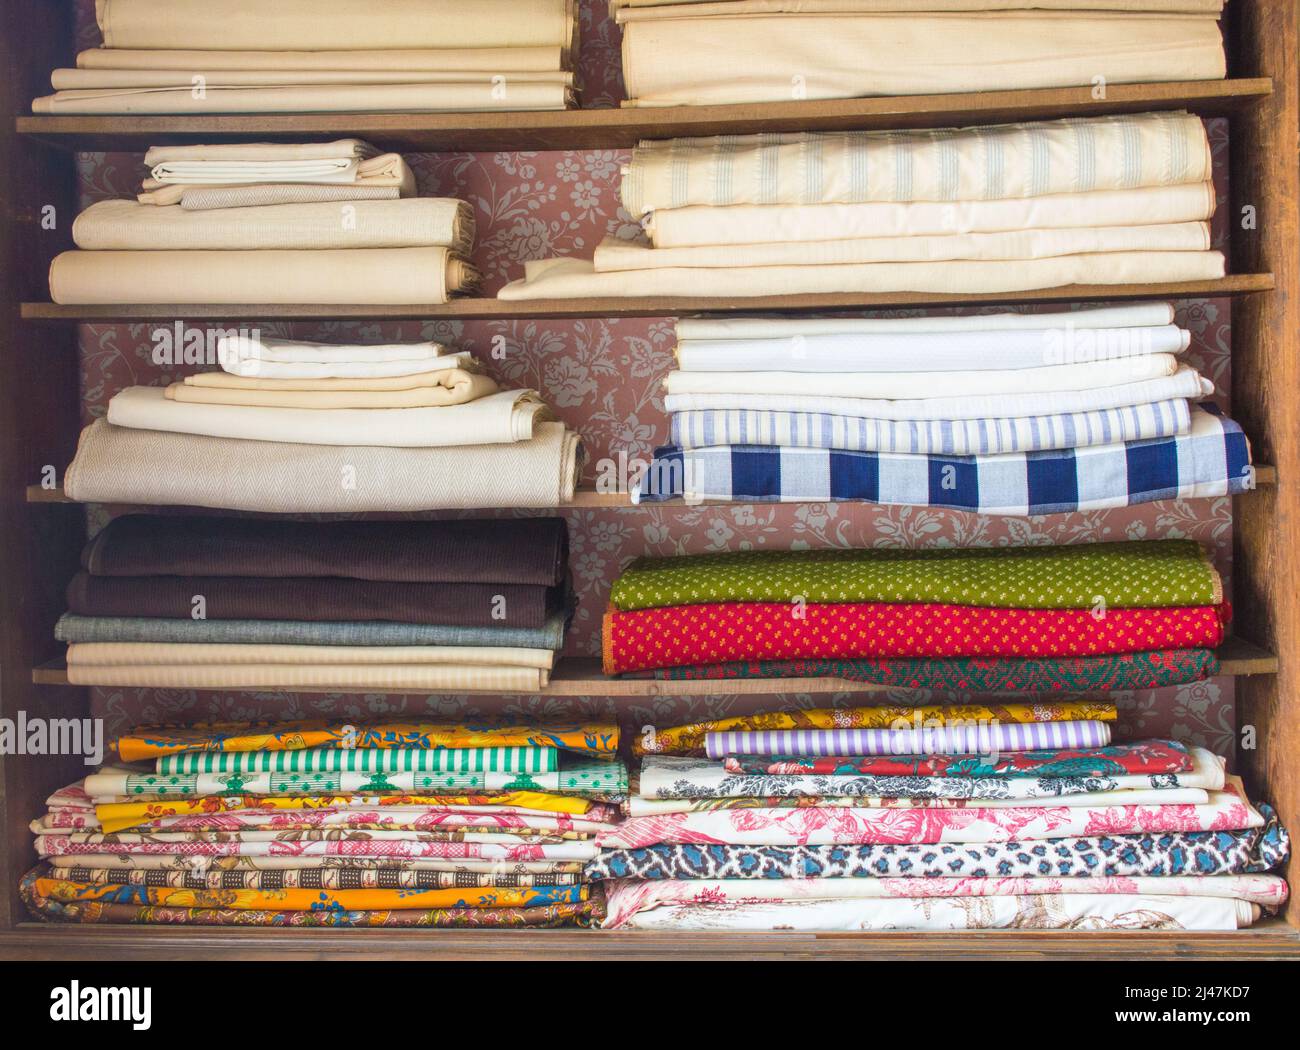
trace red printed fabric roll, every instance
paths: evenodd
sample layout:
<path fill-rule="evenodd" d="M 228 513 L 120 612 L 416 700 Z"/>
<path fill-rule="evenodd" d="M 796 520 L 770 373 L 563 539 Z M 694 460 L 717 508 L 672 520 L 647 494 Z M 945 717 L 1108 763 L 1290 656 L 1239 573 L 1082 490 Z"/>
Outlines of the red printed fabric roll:
<path fill-rule="evenodd" d="M 995 755 L 869 756 L 836 757 L 832 756 L 729 756 L 724 763 L 727 772 L 766 775 L 981 777 L 1097 777 L 1178 773 L 1191 769 L 1191 759 L 1185 747 L 1177 742 L 1153 740 L 1136 743 L 1084 749 L 1056 749 L 1006 753 Z"/>
<path fill-rule="evenodd" d="M 606 675 L 664 667 L 740 661 L 877 657 L 1075 657 L 1166 649 L 1212 648 L 1221 644 L 1229 606 L 1109 609 L 1099 613 L 1088 609 L 1008 609 L 925 603 L 800 604 L 784 602 L 701 604 L 606 612 L 603 627 L 603 662 Z"/>

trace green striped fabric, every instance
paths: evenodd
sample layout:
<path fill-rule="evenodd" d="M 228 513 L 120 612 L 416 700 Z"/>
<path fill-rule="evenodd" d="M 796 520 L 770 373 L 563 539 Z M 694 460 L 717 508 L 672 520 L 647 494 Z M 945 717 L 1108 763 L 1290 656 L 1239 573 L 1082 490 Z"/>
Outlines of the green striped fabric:
<path fill-rule="evenodd" d="M 495 773 L 532 774 L 552 773 L 558 769 L 558 752 L 556 748 L 513 746 L 509 747 L 450 749 L 319 748 L 292 750 L 240 752 L 195 752 L 159 757 L 156 771 L 162 775 L 202 773 L 285 772 L 410 772 L 478 774 Z"/>

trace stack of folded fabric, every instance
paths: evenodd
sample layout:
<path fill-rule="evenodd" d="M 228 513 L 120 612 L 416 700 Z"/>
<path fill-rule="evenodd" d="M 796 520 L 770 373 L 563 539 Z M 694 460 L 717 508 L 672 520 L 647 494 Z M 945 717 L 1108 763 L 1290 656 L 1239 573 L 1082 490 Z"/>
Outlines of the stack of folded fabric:
<path fill-rule="evenodd" d="M 673 443 L 657 450 L 650 468 L 634 487 L 632 500 L 807 501 L 851 500 L 944 507 L 993 514 L 1041 514 L 1131 505 L 1156 499 L 1224 496 L 1253 487 L 1249 444 L 1242 430 L 1211 402 L 1198 403 L 1214 386 L 1177 357 L 1190 343 L 1189 333 L 1173 324 L 1173 306 L 1155 303 L 1061 313 L 884 319 L 679 320 L 676 370 L 666 379 Z"/>
<path fill-rule="evenodd" d="M 78 922 L 280 926 L 553 926 L 599 922 L 604 913 L 603 895 L 589 888 L 582 864 L 595 856 L 594 835 L 615 820 L 627 789 L 627 771 L 617 756 L 618 730 L 613 724 L 491 727 L 421 723 L 350 725 L 339 721 L 139 729 L 115 743 L 122 761 L 150 760 L 150 767 L 108 767 L 49 797 L 47 814 L 32 825 L 42 863 L 23 879 L 19 892 L 41 919 Z"/>
<path fill-rule="evenodd" d="M 71 230 L 78 249 L 62 253 L 50 264 L 49 285 L 54 302 L 78 304 L 127 303 L 271 304 L 310 303 L 439 304 L 478 285 L 479 274 L 465 259 L 474 241 L 473 211 L 464 200 L 414 197 L 414 177 L 399 154 L 383 154 L 360 140 L 348 139 L 322 144 L 233 144 L 152 148 L 145 156 L 151 172 L 137 201 L 105 200 L 79 214 Z"/>
<path fill-rule="evenodd" d="M 526 263 L 525 277 L 502 288 L 502 299 L 650 296 L 752 297 L 823 293 L 884 293 L 911 292 L 993 294 L 1061 286 L 1201 281 L 1223 277 L 1224 257 L 1211 249 L 1208 225 L 1215 201 L 1208 137 L 1201 118 L 1184 112 L 1160 112 L 994 126 L 885 132 L 789 133 L 644 142 L 635 149 L 620 184 L 624 209 L 647 227 L 651 244 L 609 239 L 597 247 L 593 262 L 561 258 Z"/>
<path fill-rule="evenodd" d="M 1226 74 L 1224 42 L 1217 22 L 1225 0 L 609 0 L 623 31 L 623 72 L 630 106 L 698 105 L 1085 86 L 1094 89 L 1108 84 L 1222 79 Z"/>
<path fill-rule="evenodd" d="M 569 607 L 567 527 L 559 518 L 425 522 L 321 522 L 131 515 L 115 519 L 90 541 L 67 591 L 69 611 L 56 625 L 57 638 L 67 642 L 68 679 L 76 684 L 177 688 L 347 687 L 360 689 L 534 691 L 545 688 L 563 639 Z"/>
<path fill-rule="evenodd" d="M 623 822 L 597 834 L 602 853 L 586 868 L 590 879 L 609 881 L 607 928 L 875 930 L 886 929 L 1239 929 L 1284 904 L 1287 882 L 1267 873 L 1287 862 L 1288 836 L 1269 806 L 1252 806 L 1218 755 L 1165 740 L 1110 743 L 1114 706 L 1101 703 L 1040 704 L 802 711 L 732 718 L 644 734 L 636 747 L 645 757 Z"/>
<path fill-rule="evenodd" d="M 104 46 L 80 52 L 74 69 L 54 69 L 51 79 L 55 94 L 34 99 L 33 112 L 40 114 L 163 114 L 559 110 L 571 105 L 577 24 L 570 0 L 386 0 L 380 5 L 360 0 L 275 0 L 274 4 L 241 0 L 96 0 L 96 14 Z"/>
<path fill-rule="evenodd" d="M 1229 614 L 1219 577 L 1200 545 L 1187 539 L 1042 547 L 755 551 L 637 560 L 615 581 L 603 626 L 603 659 L 606 674 L 641 673 L 669 679 L 831 677 L 895 687 L 1003 692 L 1048 692 L 1150 688 L 1203 679 L 1218 671 L 1213 649 L 1222 642 Z"/>
<path fill-rule="evenodd" d="M 165 388 L 129 387 L 111 398 L 106 416 L 85 429 L 64 480 L 65 493 L 76 500 L 163 505 L 173 504 L 272 512 L 327 512 L 499 507 L 552 507 L 570 503 L 584 462 L 579 436 L 556 419 L 534 390 L 499 390 L 466 353 L 445 353 L 438 344 L 326 345 L 231 333 L 221 336 L 216 347 L 223 371 L 194 375 Z"/>

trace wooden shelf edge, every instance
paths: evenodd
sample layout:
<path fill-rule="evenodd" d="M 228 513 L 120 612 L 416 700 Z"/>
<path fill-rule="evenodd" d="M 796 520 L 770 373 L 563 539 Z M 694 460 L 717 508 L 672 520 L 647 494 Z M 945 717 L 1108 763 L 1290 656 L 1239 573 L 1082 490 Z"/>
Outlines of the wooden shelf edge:
<path fill-rule="evenodd" d="M 1295 959 L 1300 957 L 1300 933 L 1281 919 L 1269 918 L 1248 929 L 1228 932 L 1130 931 L 1026 931 L 1018 930 L 848 933 L 655 931 L 438 929 L 354 930 L 102 925 L 89 927 L 28 922 L 0 932 L 0 959 L 188 960 L 214 957 L 249 959 L 377 960 L 435 958 L 442 960 L 501 960 L 576 959 L 587 961 L 654 961 L 867 959 L 910 960 L 939 959 L 985 960 L 1206 959 Z"/>
<path fill-rule="evenodd" d="M 497 690 L 411 690 L 356 687 L 296 686 L 281 687 L 273 686 L 237 689 L 192 687 L 196 690 L 250 693 L 312 693 L 418 695 L 532 695 L 562 697 L 663 697 L 733 695 L 767 695 L 777 693 L 799 693 L 882 692 L 894 688 L 830 677 L 770 679 L 670 680 L 607 677 L 601 672 L 599 660 L 583 658 L 564 658 L 558 662 L 547 688 L 532 692 Z M 1221 676 L 1245 676 L 1278 673 L 1279 658 L 1248 641 L 1234 637 L 1227 639 L 1218 651 Z M 34 685 L 70 686 L 64 660 L 58 659 L 32 669 L 31 675 Z"/>
<path fill-rule="evenodd" d="M 1149 284 L 1075 285 L 992 294 L 912 292 L 884 293 L 820 293 L 782 296 L 728 297 L 639 297 L 513 301 L 494 298 L 461 298 L 442 304 L 124 304 L 88 305 L 25 302 L 20 305 L 21 318 L 28 321 L 94 323 L 189 320 L 328 320 L 351 319 L 398 320 L 497 320 L 699 316 L 889 308 L 1061 303 L 1090 300 L 1173 299 L 1246 295 L 1274 290 L 1272 273 L 1232 274 L 1216 280 Z"/>
<path fill-rule="evenodd" d="M 20 115 L 13 126 L 18 133 L 62 148 L 80 150 L 144 149 L 164 138 L 170 143 L 301 139 L 362 136 L 380 147 L 420 151 L 530 150 L 631 147 L 641 139 L 780 131 L 833 131 L 969 125 L 1185 108 L 1206 117 L 1236 112 L 1271 96 L 1274 87 L 1270 78 L 1241 78 L 1210 81 L 1107 85 L 1104 98 L 1095 97 L 1092 85 L 1082 87 L 642 109 L 620 108 L 529 112 L 150 115 L 146 116 Z"/>
<path fill-rule="evenodd" d="M 679 500 L 663 502 L 632 503 L 628 493 L 605 493 L 592 490 L 578 490 L 572 502 L 552 507 L 534 508 L 547 510 L 610 509 L 645 510 L 662 509 L 692 509 L 700 507 L 720 507 L 801 505 L 793 501 L 783 504 L 770 501 L 747 503 L 743 501 L 706 501 L 689 503 Z M 36 504 L 74 504 L 80 502 L 69 498 L 61 488 L 47 489 L 37 484 L 26 488 L 26 502 Z M 1277 483 L 1277 469 L 1270 465 L 1255 465 L 1256 488 L 1271 486 Z M 858 501 L 840 501 L 836 506 L 856 508 L 876 505 Z M 817 505 L 824 505 L 824 501 L 801 501 Z M 479 510 L 504 509 L 483 507 Z"/>

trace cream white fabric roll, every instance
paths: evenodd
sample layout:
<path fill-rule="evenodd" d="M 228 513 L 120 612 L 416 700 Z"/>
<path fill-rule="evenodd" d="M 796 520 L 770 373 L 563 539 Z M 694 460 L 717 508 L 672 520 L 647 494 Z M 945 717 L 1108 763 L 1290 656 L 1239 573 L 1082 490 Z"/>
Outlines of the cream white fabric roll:
<path fill-rule="evenodd" d="M 1215 19 L 1200 17 L 1074 12 L 984 12 L 974 13 L 747 15 L 631 21 L 623 26 L 623 72 L 630 106 L 701 105 L 1045 88 L 1221 79 L 1227 74 L 1222 35 Z"/>
<path fill-rule="evenodd" d="M 377 691 L 403 689 L 437 691 L 483 690 L 516 692 L 542 689 L 549 683 L 549 672 L 527 667 L 493 667 L 453 664 L 401 665 L 365 664 L 277 664 L 247 665 L 242 664 L 87 666 L 68 660 L 68 681 L 77 685 L 130 686 L 149 688 L 245 689 L 256 688 L 272 689 L 289 687 L 360 688 Z"/>
<path fill-rule="evenodd" d="M 792 338 L 799 336 L 944 332 L 996 332 L 1006 330 L 1164 326 L 1172 324 L 1175 313 L 1172 304 L 1160 302 L 1139 302 L 1124 305 L 1026 313 L 1005 312 L 913 317 L 833 318 L 802 317 L 680 318 L 676 323 L 677 340 L 718 340 Z"/>
<path fill-rule="evenodd" d="M 344 303 L 402 304 L 419 303 L 439 304 L 476 278 L 475 272 L 445 248 L 397 248 L 379 249 L 215 251 L 67 251 L 51 262 L 49 281 L 53 301 L 65 304 L 165 303 L 249 304 Z"/>
<path fill-rule="evenodd" d="M 106 419 L 113 426 L 257 441 L 341 445 L 365 445 L 391 447 L 441 447 L 529 441 L 537 423 L 554 418 L 533 390 L 507 390 L 466 404 L 434 408 L 357 409 L 297 409 L 184 403 L 167 398 L 162 387 L 128 387 L 110 399 Z"/>
<path fill-rule="evenodd" d="M 596 273 L 591 262 L 573 259 L 554 259 L 525 263 L 525 278 L 502 287 L 498 298 L 515 301 L 570 298 L 679 297 L 743 297 L 827 293 L 873 293 L 918 292 L 988 294 L 1078 285 L 1136 284 L 1214 280 L 1224 276 L 1225 262 L 1220 252 L 1113 252 L 1016 261 L 948 261 L 944 262 L 702 269 L 669 268 Z"/>
<path fill-rule="evenodd" d="M 644 244 L 610 237 L 597 246 L 592 264 L 597 272 L 663 268 L 705 268 L 839 265 L 890 262 L 925 262 L 959 260 L 1016 260 L 1048 258 L 1079 254 L 1130 251 L 1202 251 L 1211 248 L 1209 224 L 1193 222 L 1143 226 L 1033 230 L 939 236 L 874 237 L 864 239 L 647 249 Z"/>
<path fill-rule="evenodd" d="M 454 664 L 469 666 L 517 666 L 548 670 L 552 668 L 555 654 L 552 650 L 509 647 L 452 646 L 339 646 L 271 644 L 167 643 L 129 643 L 73 643 L 67 649 L 69 664 L 104 667 L 143 665 L 197 666 L 215 664 L 374 664 L 419 665 Z"/>
<path fill-rule="evenodd" d="M 1106 361 L 1024 368 L 956 371 L 868 372 L 726 371 L 673 371 L 665 377 L 665 390 L 670 394 L 768 394 L 819 397 L 879 398 L 892 400 L 986 395 L 991 394 L 1092 390 L 1172 376 L 1181 366 L 1172 354 L 1151 354 Z"/>
<path fill-rule="evenodd" d="M 94 48 L 81 51 L 75 63 L 79 69 L 260 71 L 363 71 L 452 72 L 511 72 L 560 70 L 563 58 L 562 47 L 466 48 L 379 50 L 283 51 L 187 50 L 137 50 L 118 48 Z"/>
<path fill-rule="evenodd" d="M 704 13 L 716 8 L 720 12 L 749 11 L 800 13 L 833 12 L 909 12 L 1027 10 L 1109 11 L 1217 15 L 1223 10 L 1225 0 L 609 0 L 610 12 L 625 12 L 624 17 L 648 17 L 653 11 L 663 17 L 676 17 L 675 7 L 693 14 Z"/>
<path fill-rule="evenodd" d="M 857 238 L 902 238 L 1043 229 L 1061 229 L 1191 223 L 1207 220 L 1214 214 L 1216 201 L 1212 182 L 1172 186 L 1062 194 L 1000 200 L 895 203 L 886 201 L 852 204 L 696 206 L 658 210 L 646 216 L 642 223 L 656 248 L 849 240 Z"/>
<path fill-rule="evenodd" d="M 509 78 L 503 80 L 482 77 L 450 83 L 291 85 L 256 87 L 224 87 L 208 84 L 201 93 L 192 88 L 108 88 L 58 92 L 34 100 L 31 107 L 34 114 L 131 115 L 350 112 L 463 112 L 563 110 L 573 101 L 571 89 L 558 83 L 528 83 Z"/>
<path fill-rule="evenodd" d="M 667 140 L 642 143 L 634 150 L 620 186 L 626 210 L 635 217 L 660 209 L 695 205 L 788 204 L 987 200 L 1207 182 L 1213 176 L 1208 138 L 1201 118 L 1182 112 L 1160 112 L 967 128 L 845 133 L 794 133 Z"/>
<path fill-rule="evenodd" d="M 566 0 L 441 0 L 245 0 L 96 0 L 96 15 L 106 48 L 227 50 L 374 50 L 568 46 L 572 32 L 573 8 Z"/>
<path fill-rule="evenodd" d="M 213 88 L 347 84 L 403 84 L 472 83 L 482 81 L 508 86 L 510 82 L 555 84 L 572 88 L 574 74 L 560 70 L 540 72 L 516 71 L 509 73 L 490 71 L 479 73 L 460 71 L 415 72 L 398 70 L 216 70 L 201 65 L 193 70 L 106 70 L 56 69 L 51 76 L 51 84 L 55 91 L 71 91 L 128 88 L 180 88 L 189 90 L 197 86 L 195 77 L 202 78 L 197 82 Z"/>
<path fill-rule="evenodd" d="M 1173 325 L 1141 328 L 1072 328 L 1066 323 L 1057 328 L 996 330 L 976 332 L 929 332 L 801 334 L 792 338 L 744 338 L 729 340 L 680 340 L 674 352 L 682 372 L 748 372 L 875 373 L 981 371 L 1000 369 L 1022 370 L 1074 363 L 1121 360 L 1152 354 L 1172 355 L 1184 352 L 1190 344 L 1190 333 Z"/>
<path fill-rule="evenodd" d="M 582 464 L 580 438 L 559 423 L 538 423 L 532 441 L 448 448 L 407 448 L 317 445 L 225 439 L 116 427 L 99 419 L 83 430 L 74 460 L 65 473 L 64 487 L 68 496 L 77 501 L 192 506 L 278 513 L 344 513 L 499 507 L 554 507 L 571 502 Z"/>
<path fill-rule="evenodd" d="M 695 394 L 667 395 L 664 408 L 670 413 L 693 410 L 734 409 L 824 413 L 873 419 L 993 419 L 1096 410 L 1148 404 L 1175 399 L 1209 397 L 1214 391 L 1214 385 L 1185 364 L 1173 376 L 1089 390 L 1043 393 L 942 397 L 901 400 L 774 394 Z"/>
<path fill-rule="evenodd" d="M 359 249 L 419 247 L 447 247 L 463 255 L 472 248 L 474 227 L 472 207 L 463 200 L 413 197 L 405 200 L 281 205 L 220 210 L 190 211 L 179 208 L 159 208 L 129 200 L 104 200 L 91 205 L 73 223 L 72 236 L 79 249 L 103 251 L 309 249 Z"/>

